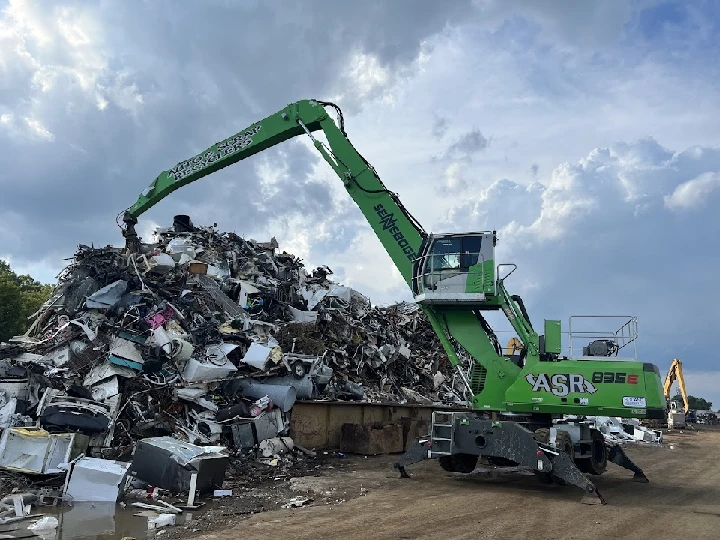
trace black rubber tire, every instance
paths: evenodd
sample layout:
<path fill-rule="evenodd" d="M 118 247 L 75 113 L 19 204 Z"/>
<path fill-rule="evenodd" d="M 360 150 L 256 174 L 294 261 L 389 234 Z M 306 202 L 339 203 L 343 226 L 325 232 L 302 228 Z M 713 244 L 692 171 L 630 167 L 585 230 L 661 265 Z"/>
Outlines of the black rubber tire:
<path fill-rule="evenodd" d="M 540 442 L 548 445 L 550 432 L 549 428 L 540 428 L 535 430 L 535 438 Z"/>
<path fill-rule="evenodd" d="M 608 453 L 602 433 L 597 430 L 593 429 L 591 431 L 591 438 L 592 442 L 591 447 L 591 454 L 588 460 L 589 470 L 590 474 L 599 475 L 604 473 L 607 467 L 608 457 Z"/>
<path fill-rule="evenodd" d="M 297 379 L 302 379 L 306 376 L 305 366 L 302 361 L 297 361 L 291 365 L 291 372 L 293 377 Z"/>
<path fill-rule="evenodd" d="M 558 430 L 556 436 L 556 445 L 557 449 L 566 453 L 570 457 L 571 461 L 575 462 L 574 453 L 574 446 L 572 440 L 570 436 L 566 431 L 562 431 Z M 565 485 L 567 483 L 565 481 L 553 475 L 553 479 L 557 484 L 561 485 Z"/>
<path fill-rule="evenodd" d="M 556 445 L 559 450 L 567 453 L 572 461 L 574 462 L 574 446 L 570 435 L 565 431 L 558 430 L 556 436 Z M 564 485 L 567 483 L 552 473 L 546 473 L 535 471 L 535 474 L 541 482 L 547 484 L 556 483 L 559 485 Z M 535 431 L 536 438 L 540 443 L 549 444 L 550 436 L 550 428 L 540 428 Z"/>
<path fill-rule="evenodd" d="M 566 452 L 570 458 L 573 462 L 575 461 L 574 452 L 574 445 L 570 436 L 568 432 L 558 430 L 556 437 L 556 444 L 559 450 Z"/>
<path fill-rule="evenodd" d="M 478 459 L 478 455 L 464 454 L 455 454 L 447 456 L 441 456 L 438 460 L 441 467 L 448 472 L 471 473 L 476 467 Z"/>

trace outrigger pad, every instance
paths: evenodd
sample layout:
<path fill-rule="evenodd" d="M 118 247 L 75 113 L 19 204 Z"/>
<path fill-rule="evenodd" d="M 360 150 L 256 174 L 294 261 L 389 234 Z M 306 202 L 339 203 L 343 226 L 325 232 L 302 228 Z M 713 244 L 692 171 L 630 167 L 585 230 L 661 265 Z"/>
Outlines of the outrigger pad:
<path fill-rule="evenodd" d="M 649 479 L 642 473 L 635 473 L 633 479 L 633 481 L 640 483 L 649 483 Z"/>
<path fill-rule="evenodd" d="M 596 488 L 591 492 L 586 492 L 582 499 L 581 498 L 581 503 L 591 505 L 603 505 L 607 504 L 605 500 Z"/>
<path fill-rule="evenodd" d="M 574 485 L 584 490 L 585 494 L 581 502 L 588 504 L 607 504 L 598 491 L 593 482 L 591 482 L 585 474 L 580 471 L 570 457 L 564 452 L 560 452 L 556 455 L 550 455 L 553 468 L 551 474 L 565 481 L 566 483 Z"/>

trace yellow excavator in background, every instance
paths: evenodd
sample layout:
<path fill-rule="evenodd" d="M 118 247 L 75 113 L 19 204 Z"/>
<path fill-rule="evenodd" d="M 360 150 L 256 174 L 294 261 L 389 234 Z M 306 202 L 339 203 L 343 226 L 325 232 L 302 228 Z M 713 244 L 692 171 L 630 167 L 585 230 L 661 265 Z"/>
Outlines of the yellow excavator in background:
<path fill-rule="evenodd" d="M 514 337 L 507 342 L 505 355 L 509 356 L 513 356 L 516 352 L 520 352 L 524 349 L 522 342 L 518 338 Z"/>
<path fill-rule="evenodd" d="M 682 362 L 678 359 L 674 359 L 668 371 L 663 388 L 666 401 L 671 399 L 670 391 L 673 384 L 677 379 L 678 384 L 684 403 L 684 410 L 678 410 L 677 402 L 670 400 L 670 409 L 668 412 L 668 428 L 670 429 L 686 427 L 686 415 L 689 411 L 689 402 L 682 370 Z"/>

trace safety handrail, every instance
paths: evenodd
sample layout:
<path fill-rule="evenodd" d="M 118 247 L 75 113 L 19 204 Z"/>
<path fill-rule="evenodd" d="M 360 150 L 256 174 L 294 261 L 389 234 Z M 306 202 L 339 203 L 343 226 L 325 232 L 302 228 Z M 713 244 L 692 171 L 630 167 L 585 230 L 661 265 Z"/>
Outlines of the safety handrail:
<path fill-rule="evenodd" d="M 638 337 L 637 322 L 637 317 L 628 315 L 575 315 L 569 317 L 568 331 L 569 353 L 571 357 L 574 356 L 574 342 L 580 340 L 584 340 L 581 347 L 587 346 L 591 341 L 598 340 L 605 340 L 612 341 L 618 347 L 615 356 L 619 356 L 619 352 L 626 347 L 632 345 L 632 357 L 637 359 L 637 350 L 636 341 Z M 596 330 L 598 329 L 577 330 L 578 319 L 592 320 L 605 319 L 622 319 L 625 321 L 615 330 Z M 573 331 L 573 321 L 575 321 L 576 327 Z"/>

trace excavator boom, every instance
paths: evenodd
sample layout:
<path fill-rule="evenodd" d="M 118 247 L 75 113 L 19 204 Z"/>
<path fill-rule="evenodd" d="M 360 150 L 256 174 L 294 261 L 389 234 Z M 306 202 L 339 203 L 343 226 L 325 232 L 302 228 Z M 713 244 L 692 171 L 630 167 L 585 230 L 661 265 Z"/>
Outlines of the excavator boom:
<path fill-rule="evenodd" d="M 209 148 L 192 158 L 182 161 L 170 169 L 162 172 L 140 195 L 134 204 L 124 212 L 123 219 L 125 226 L 123 233 L 130 250 L 138 249 L 138 238 L 135 229 L 138 217 L 179 188 L 299 135 L 306 134 L 311 138 L 314 146 L 343 182 L 348 193 L 360 209 L 406 283 L 412 288 L 414 265 L 423 246 L 427 244 L 427 233 L 400 201 L 396 194 L 387 189 L 372 165 L 365 160 L 348 139 L 344 129 L 344 121 L 341 110 L 334 104 L 317 100 L 302 100 L 290 105 Z M 461 361 L 447 332 L 432 309 L 423 307 L 452 364 L 458 366 Z M 320 130 L 325 134 L 327 145 L 312 134 Z M 329 115 L 326 108 L 334 109 L 338 116 L 338 124 Z M 473 316 L 471 324 L 476 329 L 477 323 Z M 471 386 L 466 382 L 469 391 Z"/>
<path fill-rule="evenodd" d="M 421 226 L 408 212 L 394 193 L 387 189 L 372 166 L 355 150 L 344 132 L 342 113 L 334 104 L 313 100 L 303 100 L 292 104 L 209 148 L 192 158 L 182 161 L 170 169 L 162 172 L 126 211 L 123 218 L 126 224 L 125 235 L 131 242 L 135 240 L 134 226 L 138 217 L 179 188 L 297 136 L 309 134 L 315 147 L 343 181 L 347 190 L 366 218 L 405 280 L 410 286 L 412 279 L 412 266 L 426 234 Z M 339 116 L 340 126 L 329 116 L 325 107 L 335 108 Z M 311 134 L 319 130 L 324 132 L 328 146 Z"/>
<path fill-rule="evenodd" d="M 663 388 L 664 395 L 667 400 L 671 399 L 670 393 L 673 383 L 677 381 L 684 403 L 684 411 L 686 414 L 690 410 L 688 395 L 686 391 L 685 383 L 682 368 L 682 362 L 678 359 L 674 359 L 667 373 Z"/>

